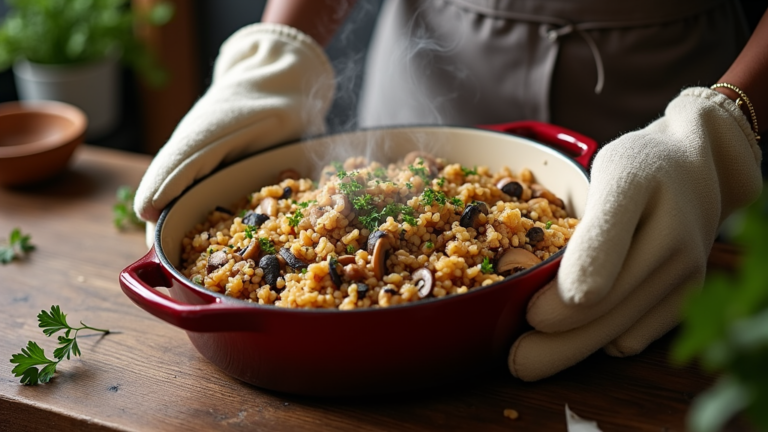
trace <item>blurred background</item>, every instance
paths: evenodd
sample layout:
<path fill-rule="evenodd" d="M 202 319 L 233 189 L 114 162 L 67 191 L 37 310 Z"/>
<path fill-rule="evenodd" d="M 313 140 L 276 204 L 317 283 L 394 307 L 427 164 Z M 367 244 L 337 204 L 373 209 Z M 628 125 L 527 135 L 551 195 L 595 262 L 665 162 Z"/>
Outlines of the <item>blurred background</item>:
<path fill-rule="evenodd" d="M 121 66 L 118 84 L 122 91 L 118 120 L 112 129 L 98 136 L 88 136 L 86 141 L 91 144 L 136 152 L 154 154 L 165 142 L 178 122 L 210 84 L 213 66 L 220 44 L 236 30 L 260 19 L 267 0 L 165 0 L 173 5 L 173 17 L 162 26 L 139 29 L 140 36 L 149 46 L 169 75 L 166 83 L 157 89 L 147 85 L 138 77 L 135 68 Z M 382 0 L 363 0 L 358 2 L 344 26 L 326 49 L 339 76 L 345 77 L 340 82 L 340 88 L 328 119 L 331 131 L 356 128 L 355 116 L 357 95 L 360 86 L 366 50 Z M 0 72 L 0 103 L 19 99 L 12 69 Z M 12 7 L 4 0 L 0 0 L 0 20 L 4 19 Z M 132 0 L 133 5 L 146 8 L 161 2 L 152 0 Z"/>
<path fill-rule="evenodd" d="M 146 84 L 146 80 L 139 79 L 135 68 L 120 66 L 119 78 L 116 83 L 122 89 L 117 120 L 106 132 L 87 136 L 87 143 L 136 152 L 154 154 L 169 137 L 177 123 L 210 84 L 213 63 L 221 43 L 235 31 L 245 25 L 258 21 L 267 0 L 131 0 L 133 7 L 146 10 L 161 3 L 172 4 L 173 14 L 169 21 L 159 26 L 137 26 L 139 38 L 148 44 L 150 50 L 168 72 L 168 79 L 162 87 L 153 87 Z M 356 104 L 361 82 L 367 47 L 383 0 L 359 0 L 342 28 L 326 49 L 339 78 L 339 90 L 328 120 L 330 132 L 356 128 Z M 0 102 L 19 99 L 12 69 L 0 72 Z M 768 5 L 768 0 L 740 0 L 750 28 L 754 27 Z M 10 5 L 4 0 L 0 4 L 0 21 L 8 15 Z M 74 5 L 92 0 L 55 0 Z M 19 4 L 35 3 L 30 0 L 13 0 Z"/>

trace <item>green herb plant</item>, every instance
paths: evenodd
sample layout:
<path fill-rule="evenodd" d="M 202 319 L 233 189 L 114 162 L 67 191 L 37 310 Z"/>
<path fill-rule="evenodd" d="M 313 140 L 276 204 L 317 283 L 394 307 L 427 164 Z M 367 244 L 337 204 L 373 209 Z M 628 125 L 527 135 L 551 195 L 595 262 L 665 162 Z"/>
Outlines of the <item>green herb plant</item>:
<path fill-rule="evenodd" d="M 29 341 L 26 348 L 22 348 L 21 353 L 13 354 L 10 363 L 16 365 L 11 372 L 17 377 L 21 377 L 20 383 L 27 385 L 35 385 L 49 382 L 56 371 L 56 367 L 64 358 L 68 359 L 72 356 L 80 356 L 81 352 L 77 342 L 78 331 L 89 330 L 107 334 L 111 331 L 104 329 L 100 329 L 88 326 L 81 321 L 82 327 L 72 327 L 67 323 L 66 316 L 57 305 L 53 305 L 50 312 L 42 311 L 37 316 L 39 327 L 43 329 L 43 333 L 48 337 L 60 331 L 64 331 L 64 336 L 58 336 L 59 347 L 53 351 L 53 359 L 48 359 L 42 348 L 35 342 Z"/>
<path fill-rule="evenodd" d="M 15 259 L 19 259 L 25 257 L 27 253 L 34 250 L 35 246 L 30 243 L 31 235 L 23 235 L 19 228 L 14 228 L 10 233 L 7 244 L 3 245 L 0 245 L 0 263 L 7 264 L 11 262 Z"/>
<path fill-rule="evenodd" d="M 133 203 L 135 192 L 130 186 L 122 186 L 117 189 L 116 196 L 117 201 L 113 207 L 113 222 L 116 228 L 123 230 L 129 227 L 139 228 L 143 228 L 145 224 L 135 213 L 133 207 Z"/>
<path fill-rule="evenodd" d="M 768 331 L 768 273 L 765 266 L 768 249 L 768 185 L 764 185 L 762 198 L 744 212 L 740 233 L 736 237 L 736 242 L 743 246 L 744 254 L 739 270 L 733 274 L 715 273 L 708 275 L 702 291 L 691 296 L 685 309 L 681 333 L 675 343 L 672 354 L 673 360 L 680 363 L 698 359 L 703 368 L 711 372 L 720 372 L 721 376 L 713 387 L 701 394 L 694 400 L 688 419 L 688 427 L 695 432 L 713 432 L 719 430 L 737 413 L 742 412 L 761 430 L 768 430 Z"/>
<path fill-rule="evenodd" d="M 122 55 L 123 61 L 133 68 L 151 84 L 157 86 L 162 85 L 167 79 L 167 74 L 143 43 L 135 35 L 135 26 L 140 25 L 162 26 L 171 19 L 174 12 L 173 5 L 168 2 L 159 2 L 147 11 L 134 10 L 128 0 L 7 0 L 10 10 L 0 27 L 0 71 L 9 68 L 17 58 L 24 58 L 35 63 L 61 65 L 82 64 L 101 60 L 115 54 Z"/>

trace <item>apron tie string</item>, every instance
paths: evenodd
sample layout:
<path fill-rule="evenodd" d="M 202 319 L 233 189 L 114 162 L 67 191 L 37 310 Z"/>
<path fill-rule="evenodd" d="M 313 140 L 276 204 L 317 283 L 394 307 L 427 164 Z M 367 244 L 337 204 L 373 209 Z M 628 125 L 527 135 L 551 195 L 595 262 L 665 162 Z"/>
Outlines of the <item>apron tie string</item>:
<path fill-rule="evenodd" d="M 597 45 L 592 37 L 577 24 L 569 23 L 556 28 L 547 29 L 543 25 L 540 29 L 541 35 L 554 43 L 560 38 L 575 32 L 580 35 L 589 47 L 594 59 L 597 71 L 597 82 L 594 90 L 596 94 L 601 94 L 604 84 L 605 75 L 603 61 Z"/>

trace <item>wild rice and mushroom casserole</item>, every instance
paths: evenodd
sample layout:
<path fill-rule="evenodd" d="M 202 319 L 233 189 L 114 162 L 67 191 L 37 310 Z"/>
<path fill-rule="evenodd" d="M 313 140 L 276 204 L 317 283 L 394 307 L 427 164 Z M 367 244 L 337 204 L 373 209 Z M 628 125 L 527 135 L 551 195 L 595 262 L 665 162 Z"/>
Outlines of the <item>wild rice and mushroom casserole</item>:
<path fill-rule="evenodd" d="M 426 298 L 466 293 L 470 289 L 502 280 L 507 275 L 532 266 L 566 246 L 579 220 L 568 216 L 563 201 L 537 183 L 529 169 L 514 174 L 507 168 L 493 174 L 484 166 L 469 168 L 415 151 L 397 163 L 386 166 L 358 157 L 325 167 L 318 184 L 290 169 L 281 173 L 277 184 L 262 188 L 231 208 L 216 207 L 205 222 L 197 225 L 183 240 L 183 273 L 194 282 L 210 290 L 248 301 L 293 308 L 336 308 L 344 310 L 366 307 L 386 307 Z"/>

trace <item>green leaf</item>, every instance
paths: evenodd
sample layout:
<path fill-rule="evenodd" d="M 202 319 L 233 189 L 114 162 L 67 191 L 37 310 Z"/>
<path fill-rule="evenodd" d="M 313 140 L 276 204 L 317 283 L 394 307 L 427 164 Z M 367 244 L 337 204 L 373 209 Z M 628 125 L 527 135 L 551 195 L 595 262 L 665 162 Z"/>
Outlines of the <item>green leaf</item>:
<path fill-rule="evenodd" d="M 12 373 L 17 377 L 23 376 L 28 369 L 40 365 L 46 365 L 55 362 L 46 357 L 43 349 L 33 341 L 29 341 L 27 347 L 22 349 L 21 353 L 13 354 L 10 363 L 18 365 L 13 368 Z M 34 375 L 30 375 L 30 379 L 34 376 L 34 381 L 32 385 L 36 384 L 38 374 L 36 369 Z"/>
<path fill-rule="evenodd" d="M 43 310 L 37 316 L 40 328 L 43 328 L 43 333 L 49 337 L 59 331 L 73 328 L 66 322 L 66 314 L 63 313 L 58 305 L 52 305 L 50 313 Z"/>
<path fill-rule="evenodd" d="M 56 372 L 56 368 L 58 364 L 56 361 L 55 363 L 51 363 L 43 367 L 39 374 L 38 378 L 40 383 L 48 383 L 55 373 Z M 34 371 L 37 371 L 36 367 Z M 23 382 L 23 377 L 22 380 Z"/>
<path fill-rule="evenodd" d="M 55 350 L 53 354 L 56 359 L 61 360 L 65 357 L 69 361 L 71 355 L 79 356 L 80 352 L 79 348 L 76 342 L 76 338 L 70 338 L 62 336 L 58 336 L 58 341 L 61 346 Z"/>
<path fill-rule="evenodd" d="M 715 432 L 720 430 L 729 419 L 749 405 L 751 398 L 750 393 L 744 385 L 732 377 L 727 376 L 718 380 L 712 388 L 701 394 L 693 401 L 689 415 L 688 424 L 694 432 Z"/>
<path fill-rule="evenodd" d="M 15 257 L 15 254 L 13 249 L 9 247 L 3 247 L 1 248 L 0 249 L 0 263 L 5 264 L 12 262 Z"/>
<path fill-rule="evenodd" d="M 157 26 L 161 26 L 167 24 L 172 18 L 175 12 L 174 5 L 168 2 L 161 2 L 154 5 L 150 11 L 149 16 L 149 22 L 153 25 Z"/>

